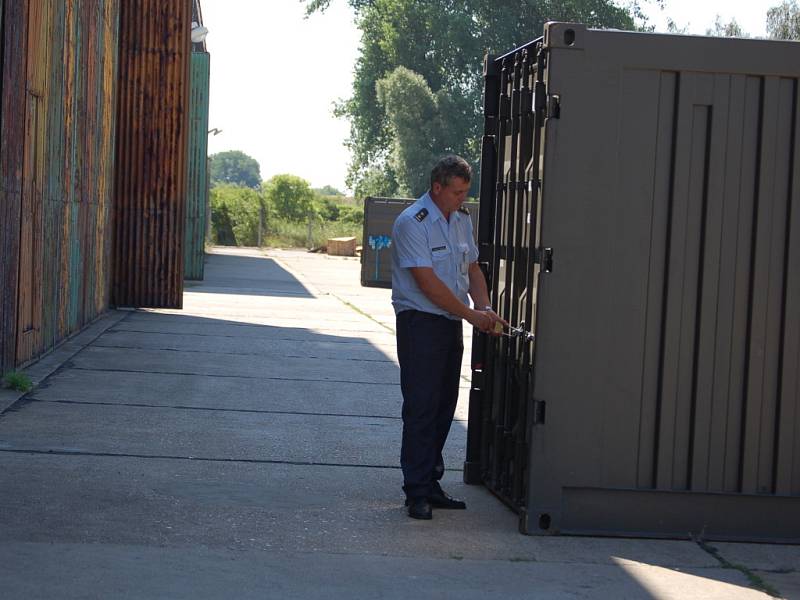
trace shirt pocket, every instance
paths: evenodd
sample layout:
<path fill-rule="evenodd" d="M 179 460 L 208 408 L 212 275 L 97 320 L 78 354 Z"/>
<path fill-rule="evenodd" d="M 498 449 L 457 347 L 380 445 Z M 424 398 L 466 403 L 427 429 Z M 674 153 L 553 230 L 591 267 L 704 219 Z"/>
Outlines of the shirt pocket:
<path fill-rule="evenodd" d="M 460 291 L 465 292 L 469 291 L 469 245 L 465 243 L 459 243 L 456 248 L 457 254 L 458 284 Z"/>
<path fill-rule="evenodd" d="M 452 279 L 451 265 L 452 252 L 448 244 L 439 244 L 431 248 L 431 256 L 434 273 L 444 282 L 449 285 L 451 284 L 447 283 Z"/>

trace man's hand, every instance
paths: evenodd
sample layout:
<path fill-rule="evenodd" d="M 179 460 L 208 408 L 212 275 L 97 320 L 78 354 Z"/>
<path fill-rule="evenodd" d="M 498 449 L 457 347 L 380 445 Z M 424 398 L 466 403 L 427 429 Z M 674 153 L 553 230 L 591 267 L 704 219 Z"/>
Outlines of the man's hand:
<path fill-rule="evenodd" d="M 473 263 L 470 268 L 470 279 L 472 286 L 470 293 L 477 306 L 486 306 L 485 310 L 475 310 L 462 303 L 452 292 L 435 274 L 431 267 L 414 267 L 410 269 L 416 283 L 425 296 L 436 305 L 445 310 L 464 319 L 480 331 L 495 336 L 501 335 L 502 330 L 499 332 L 495 330 L 495 324 L 499 323 L 507 328 L 509 324 L 488 307 L 489 300 L 484 278 L 476 263 Z M 487 304 L 478 304 L 481 300 Z M 476 294 L 475 289 L 481 290 Z"/>
<path fill-rule="evenodd" d="M 470 316 L 467 318 L 468 322 L 480 331 L 496 337 L 501 335 L 502 329 L 497 332 L 495 324 L 499 323 L 504 327 L 508 327 L 508 323 L 497 315 L 492 309 L 487 310 L 472 310 Z"/>
<path fill-rule="evenodd" d="M 475 317 L 475 321 L 468 319 L 476 328 L 483 332 L 496 337 L 502 335 L 502 328 L 510 325 L 496 314 L 489 304 L 489 296 L 485 278 L 482 271 L 477 262 L 474 262 L 469 265 L 469 278 L 470 284 L 469 293 L 475 306 L 480 306 L 485 308 L 474 312 L 482 313 L 480 317 Z M 498 323 L 502 326 L 501 328 L 495 327 Z"/>

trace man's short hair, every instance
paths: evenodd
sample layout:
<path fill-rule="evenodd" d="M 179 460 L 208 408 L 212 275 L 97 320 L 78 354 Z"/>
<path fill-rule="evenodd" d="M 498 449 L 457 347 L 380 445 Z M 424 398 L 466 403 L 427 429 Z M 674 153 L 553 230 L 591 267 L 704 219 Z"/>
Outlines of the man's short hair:
<path fill-rule="evenodd" d="M 440 159 L 433 168 L 431 172 L 431 188 L 435 182 L 446 187 L 453 177 L 459 177 L 467 182 L 471 182 L 472 173 L 472 169 L 468 162 L 460 156 L 454 155 L 449 155 Z"/>

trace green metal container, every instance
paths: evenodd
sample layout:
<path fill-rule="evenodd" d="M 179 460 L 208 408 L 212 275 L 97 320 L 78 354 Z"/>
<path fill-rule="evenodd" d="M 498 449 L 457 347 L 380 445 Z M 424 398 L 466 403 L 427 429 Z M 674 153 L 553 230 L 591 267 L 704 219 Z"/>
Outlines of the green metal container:
<path fill-rule="evenodd" d="M 206 52 L 192 52 L 190 82 L 190 121 L 186 207 L 186 221 L 184 250 L 185 256 L 185 280 L 202 280 L 204 275 L 204 248 L 208 201 L 207 153 L 208 141 L 210 70 L 210 55 Z"/>
<path fill-rule="evenodd" d="M 390 288 L 392 283 L 391 234 L 394 221 L 404 209 L 416 202 L 416 199 L 366 197 L 364 204 L 363 244 L 361 258 L 361 285 L 367 287 L 377 287 Z M 478 202 L 465 202 L 464 206 L 469 210 L 473 223 L 473 231 L 477 233 Z"/>
<path fill-rule="evenodd" d="M 800 539 L 800 173 L 800 43 L 594 30 L 579 24 L 549 22 L 543 37 L 486 63 L 479 258 L 488 275 L 492 306 L 520 332 L 507 338 L 474 335 L 465 481 L 484 484 L 519 513 L 521 531 L 532 535 L 583 534 L 798 543 Z"/>

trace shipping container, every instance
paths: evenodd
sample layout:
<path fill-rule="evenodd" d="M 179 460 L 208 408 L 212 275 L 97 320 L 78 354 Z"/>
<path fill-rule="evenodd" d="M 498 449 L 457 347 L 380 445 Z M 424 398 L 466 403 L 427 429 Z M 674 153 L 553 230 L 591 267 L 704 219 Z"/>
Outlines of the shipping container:
<path fill-rule="evenodd" d="M 579 24 L 548 23 L 542 37 L 503 56 L 487 58 L 485 69 L 485 134 L 482 142 L 479 259 L 489 279 L 493 305 L 518 331 L 513 337 L 474 336 L 465 481 L 484 484 L 520 514 L 520 530 L 529 534 L 637 535 L 761 541 L 800 542 L 800 114 L 800 43 L 590 30 Z"/>
<path fill-rule="evenodd" d="M 187 158 L 190 123 L 189 100 L 192 0 L 136 0 L 121 3 L 120 20 L 119 92 L 116 153 L 117 173 L 114 197 L 114 233 L 112 302 L 118 306 L 161 307 L 178 308 L 182 306 L 187 177 Z"/>
<path fill-rule="evenodd" d="M 109 308 L 114 288 L 116 304 L 140 306 L 179 306 L 183 276 L 183 242 L 187 167 L 190 0 L 166 3 L 140 0 L 122 3 L 117 0 L 23 0 L 19 2 L 0 2 L 2 51 L 0 87 L 0 253 L 0 372 L 16 369 L 47 352 Z"/>
<path fill-rule="evenodd" d="M 210 60 L 209 54 L 204 52 L 191 52 L 191 63 L 189 115 L 190 126 L 189 137 L 187 194 L 186 198 L 185 265 L 184 278 L 190 280 L 202 280 L 204 275 L 205 243 L 208 209 L 208 139 Z"/>
<path fill-rule="evenodd" d="M 108 229 L 114 172 L 114 144 L 119 2 L 99 0 L 26 0 L 0 4 L 3 47 L 2 72 L 2 113 L 0 163 L 0 215 L 0 243 L 3 259 L 0 269 L 0 370 L 6 371 L 29 362 L 93 320 L 109 306 L 110 251 Z"/>
<path fill-rule="evenodd" d="M 406 208 L 414 203 L 415 199 L 367 197 L 364 202 L 364 217 L 361 260 L 361 286 L 391 288 L 392 261 L 390 248 L 392 227 L 397 216 Z M 477 237 L 478 226 L 477 222 L 478 208 L 478 203 L 469 201 L 464 203 L 464 207 L 468 209 L 473 223 L 473 229 Z"/>

